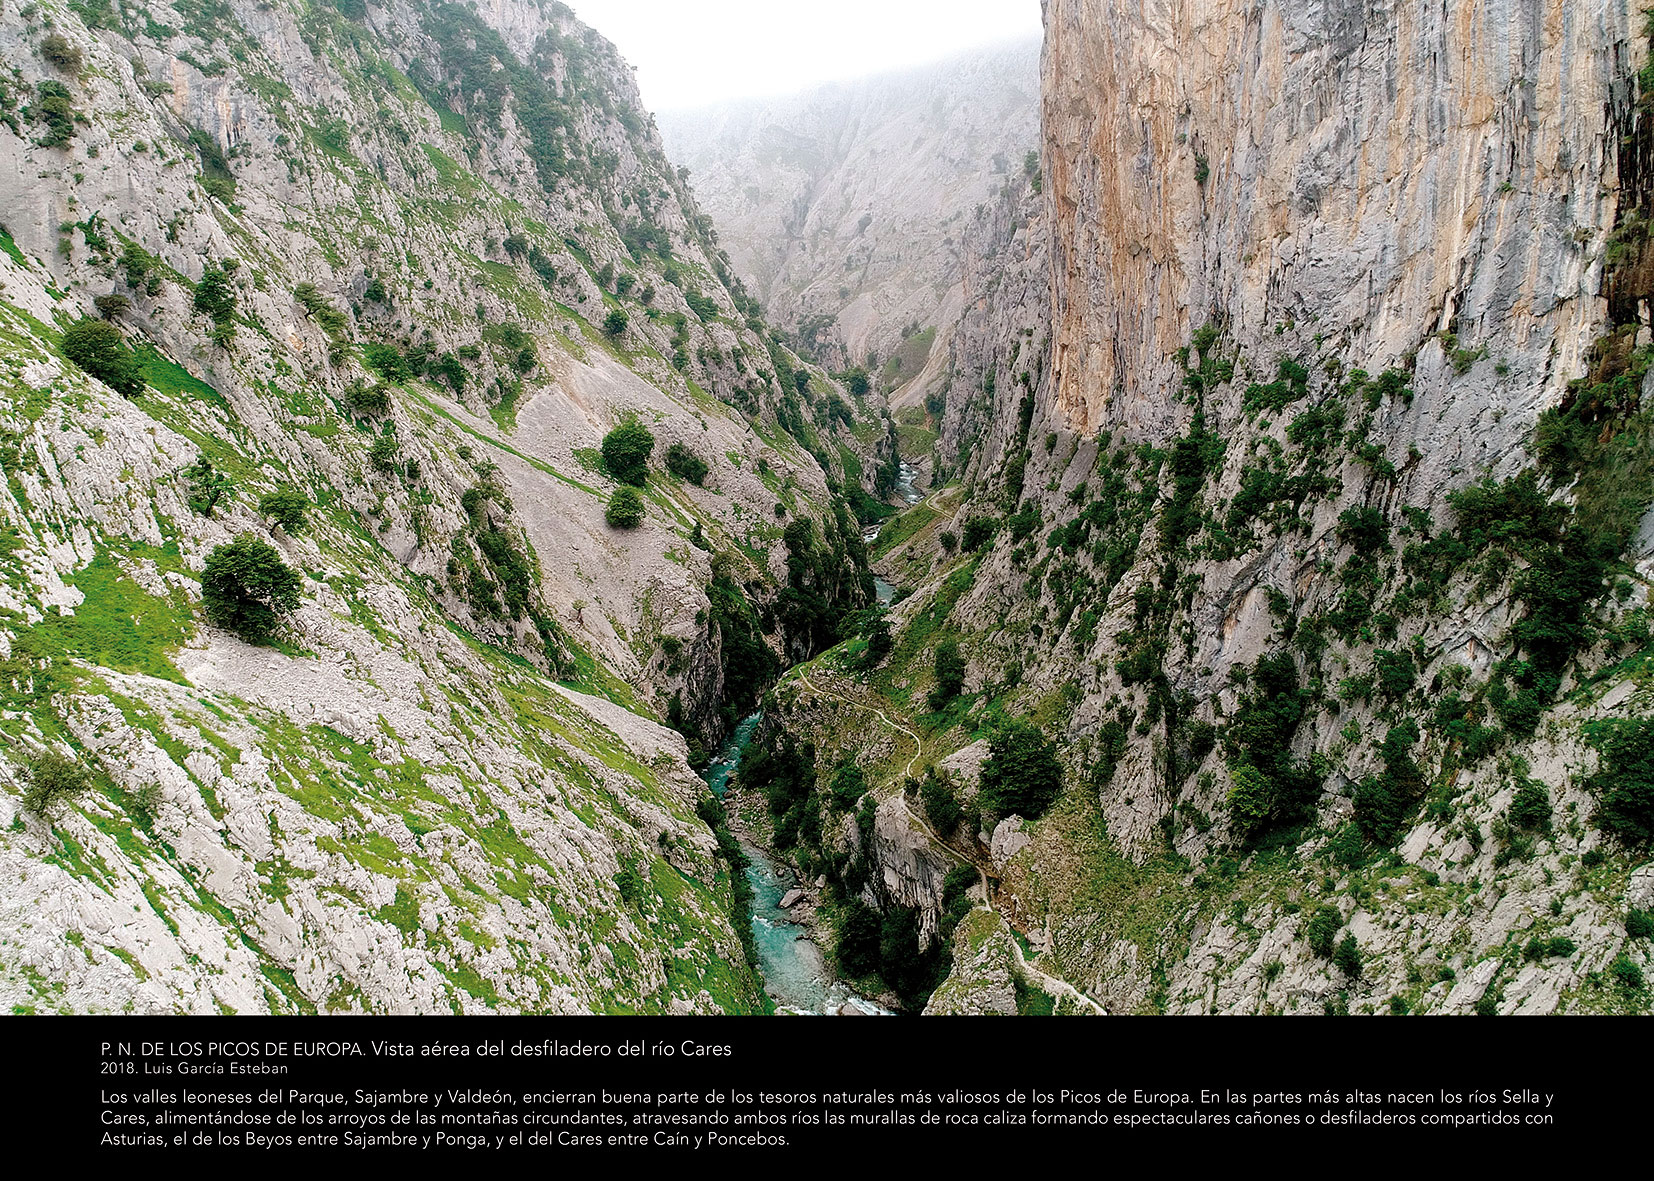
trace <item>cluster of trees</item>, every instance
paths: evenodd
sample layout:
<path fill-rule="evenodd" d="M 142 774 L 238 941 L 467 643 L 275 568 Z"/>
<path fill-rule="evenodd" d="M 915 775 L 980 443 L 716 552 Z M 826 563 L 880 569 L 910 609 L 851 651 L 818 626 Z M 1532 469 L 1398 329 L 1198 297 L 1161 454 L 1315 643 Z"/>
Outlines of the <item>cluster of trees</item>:
<path fill-rule="evenodd" d="M 666 455 L 666 465 L 668 470 L 679 477 L 698 486 L 702 485 L 710 469 L 706 463 L 693 450 L 681 443 L 673 443 L 668 449 Z"/>
<path fill-rule="evenodd" d="M 712 559 L 713 578 L 707 590 L 711 606 L 710 622 L 721 637 L 722 668 L 728 705 L 737 712 L 748 712 L 757 702 L 760 694 L 774 679 L 779 670 L 779 661 L 763 637 L 760 618 L 733 577 L 730 559 L 720 554 Z"/>
<path fill-rule="evenodd" d="M 903 1006 L 912 1011 L 920 1010 L 950 970 L 953 932 L 970 908 L 968 892 L 978 879 L 975 870 L 961 865 L 950 870 L 944 882 L 941 914 L 937 931 L 928 946 L 921 946 L 921 921 L 918 909 L 890 906 L 882 913 L 856 897 L 844 911 L 835 934 L 835 956 L 842 971 L 851 978 L 878 975 L 901 999 Z"/>
<path fill-rule="evenodd" d="M 638 492 L 629 485 L 620 485 L 612 495 L 605 511 L 605 519 L 611 527 L 624 530 L 634 529 L 641 525 L 646 515 L 644 503 Z"/>
<path fill-rule="evenodd" d="M 288 483 L 262 496 L 258 502 L 258 513 L 271 519 L 273 524 L 281 528 L 291 535 L 297 535 L 304 532 L 308 526 L 307 510 L 311 501 L 299 490 Z"/>
<path fill-rule="evenodd" d="M 1337 940 L 1337 934 L 1344 924 L 1340 912 L 1332 906 L 1323 905 L 1316 910 L 1304 927 L 1305 940 L 1316 955 L 1329 959 L 1347 975 L 1353 978 L 1361 974 L 1361 956 L 1359 946 L 1353 934 L 1348 934 L 1341 940 Z"/>
<path fill-rule="evenodd" d="M 840 923 L 836 938 L 835 954 L 842 970 L 851 977 L 865 977 L 877 974 L 901 999 L 905 1008 L 921 1008 L 947 970 L 947 950 L 943 940 L 934 938 L 928 948 L 921 948 L 919 910 L 892 906 L 882 914 L 858 898 L 851 902 Z"/>
<path fill-rule="evenodd" d="M 655 444 L 654 435 L 635 418 L 631 416 L 609 432 L 602 441 L 601 452 L 605 469 L 619 484 L 606 507 L 605 518 L 610 526 L 619 529 L 632 529 L 641 525 L 645 517 L 645 506 L 637 489 L 645 485 L 647 478 L 647 464 Z"/>
<path fill-rule="evenodd" d="M 63 83 L 55 80 L 44 80 L 37 83 L 36 91 L 37 99 L 30 112 L 45 126 L 45 133 L 35 142 L 41 147 L 59 147 L 67 145 L 74 139 L 77 113 L 73 106 L 71 93 Z"/>
<path fill-rule="evenodd" d="M 886 609 L 882 606 L 873 606 L 856 613 L 848 618 L 852 628 L 850 635 L 861 639 L 865 644 L 859 659 L 861 668 L 867 670 L 875 669 L 893 649 L 894 643 Z"/>
<path fill-rule="evenodd" d="M 956 640 L 949 638 L 938 644 L 934 656 L 934 668 L 935 682 L 927 698 L 927 705 L 933 713 L 941 712 L 963 691 L 966 668 L 966 663 Z"/>
<path fill-rule="evenodd" d="M 974 805 L 968 808 L 959 799 L 956 786 L 949 776 L 932 765 L 927 768 L 926 777 L 923 781 L 908 780 L 908 792 L 917 790 L 926 814 L 937 833 L 944 838 L 949 837 L 962 822 L 968 821 L 973 827 L 981 824 L 980 809 Z"/>
<path fill-rule="evenodd" d="M 1226 799 L 1236 831 L 1246 838 L 1257 838 L 1272 828 L 1299 823 L 1313 806 L 1321 788 L 1322 772 L 1318 764 L 1293 758 L 1292 742 L 1311 705 L 1309 693 L 1300 684 L 1297 662 L 1289 651 L 1263 656 L 1250 668 L 1231 673 L 1238 683 L 1249 686 L 1230 724 L 1224 729 L 1223 741 L 1231 782 Z"/>
<path fill-rule="evenodd" d="M 44 818 L 62 801 L 83 793 L 93 782 L 96 774 L 89 766 L 54 749 L 46 749 L 23 766 L 24 790 L 22 800 L 23 810 Z"/>
<path fill-rule="evenodd" d="M 783 732 L 777 742 L 749 747 L 743 767 L 743 779 L 746 784 L 763 792 L 774 823 L 774 842 L 777 849 L 788 849 L 801 845 L 809 849 L 819 849 L 823 830 L 823 819 L 815 798 L 817 777 L 816 750 L 812 743 L 797 743 L 791 735 Z"/>
<path fill-rule="evenodd" d="M 192 510 L 206 517 L 211 517 L 219 502 L 233 491 L 234 483 L 216 467 L 208 457 L 201 453 L 193 464 L 184 468 L 181 473 L 185 480 L 187 502 Z"/>
<path fill-rule="evenodd" d="M 785 629 L 790 649 L 805 658 L 840 642 L 856 630 L 859 612 L 874 600 L 874 586 L 861 537 L 842 502 L 836 502 L 833 515 L 825 521 L 819 538 L 814 524 L 808 517 L 793 521 L 782 534 L 787 553 L 787 584 L 778 596 L 778 615 Z"/>
<path fill-rule="evenodd" d="M 979 788 L 979 797 L 983 805 L 1001 815 L 1017 814 L 1030 819 L 1043 815 L 1062 793 L 1063 772 L 1054 743 L 1033 723 L 1019 719 L 995 719 L 991 726 L 988 740 L 990 752 L 982 767 Z"/>
<path fill-rule="evenodd" d="M 647 465 L 655 444 L 654 435 L 634 417 L 627 419 L 608 433 L 602 441 L 601 452 L 605 468 L 611 477 L 623 484 L 639 487 L 646 485 Z"/>
<path fill-rule="evenodd" d="M 197 283 L 192 300 L 193 309 L 208 315 L 214 324 L 208 336 L 216 345 L 229 346 L 236 334 L 235 318 L 238 299 L 231 277 L 240 269 L 237 259 L 225 259 L 216 266 L 209 264 L 204 269 L 202 279 Z"/>

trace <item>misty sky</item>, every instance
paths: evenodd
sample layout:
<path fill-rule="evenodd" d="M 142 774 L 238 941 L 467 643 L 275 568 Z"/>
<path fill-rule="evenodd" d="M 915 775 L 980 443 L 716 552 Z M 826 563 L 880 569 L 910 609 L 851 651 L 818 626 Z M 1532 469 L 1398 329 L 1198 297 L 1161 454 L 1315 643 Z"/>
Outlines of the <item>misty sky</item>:
<path fill-rule="evenodd" d="M 849 79 L 940 59 L 958 51 L 999 41 L 1037 36 L 1041 33 L 1041 0 L 565 0 L 581 19 L 614 42 L 636 69 L 645 106 L 654 111 L 688 108 L 739 97 L 791 93 L 821 82 Z"/>

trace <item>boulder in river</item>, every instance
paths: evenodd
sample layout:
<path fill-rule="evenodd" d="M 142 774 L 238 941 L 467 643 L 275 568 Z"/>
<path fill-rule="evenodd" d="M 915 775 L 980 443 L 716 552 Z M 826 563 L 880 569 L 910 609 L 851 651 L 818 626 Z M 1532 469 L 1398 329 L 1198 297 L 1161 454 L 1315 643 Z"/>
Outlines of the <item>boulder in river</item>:
<path fill-rule="evenodd" d="M 795 954 L 800 970 L 808 977 L 817 980 L 828 979 L 825 958 L 820 949 L 811 939 L 797 940 L 793 945 Z"/>
<path fill-rule="evenodd" d="M 788 891 L 780 898 L 779 906 L 784 909 L 790 908 L 804 897 L 803 891 L 795 888 Z"/>

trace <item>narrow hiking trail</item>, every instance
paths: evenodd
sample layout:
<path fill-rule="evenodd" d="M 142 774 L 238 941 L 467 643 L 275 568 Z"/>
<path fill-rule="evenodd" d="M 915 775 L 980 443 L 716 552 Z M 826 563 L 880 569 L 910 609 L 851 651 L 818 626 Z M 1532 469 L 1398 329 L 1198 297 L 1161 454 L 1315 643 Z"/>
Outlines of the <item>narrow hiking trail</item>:
<path fill-rule="evenodd" d="M 852 707 L 873 713 L 888 727 L 906 735 L 914 741 L 916 749 L 914 754 L 909 760 L 904 770 L 904 777 L 911 776 L 914 765 L 923 754 L 923 742 L 918 734 L 891 720 L 883 711 L 856 701 L 832 690 L 822 689 L 812 681 L 807 673 L 800 673 L 799 680 L 814 693 L 837 700 Z"/>
<path fill-rule="evenodd" d="M 940 837 L 926 820 L 908 804 L 905 791 L 899 789 L 895 796 L 908 821 L 925 834 L 935 846 L 961 865 L 968 866 L 977 871 L 984 901 L 975 908 L 998 913 L 992 902 L 993 893 L 986 869 L 973 858 L 966 856 Z M 1018 940 L 1013 938 L 1011 942 L 1018 967 L 1053 994 L 1066 997 L 1097 1015 L 1108 1015 L 1104 1007 L 1063 979 L 1051 975 L 1029 963 Z M 836 700 L 853 708 L 874 714 L 889 728 L 906 735 L 914 741 L 916 750 L 904 769 L 904 777 L 911 777 L 913 766 L 923 754 L 923 741 L 917 733 L 894 721 L 883 711 L 816 684 L 807 673 L 801 672 L 798 680 L 813 693 Z"/>
<path fill-rule="evenodd" d="M 1014 937 L 1011 941 L 1016 962 L 1021 970 L 1038 981 L 1047 991 L 1057 995 L 1066 996 L 1090 1010 L 1096 1015 L 1107 1016 L 1107 1010 L 1091 998 L 1061 978 L 1050 975 L 1027 961 L 1020 943 Z M 992 907 L 984 907 L 980 909 L 992 909 Z"/>

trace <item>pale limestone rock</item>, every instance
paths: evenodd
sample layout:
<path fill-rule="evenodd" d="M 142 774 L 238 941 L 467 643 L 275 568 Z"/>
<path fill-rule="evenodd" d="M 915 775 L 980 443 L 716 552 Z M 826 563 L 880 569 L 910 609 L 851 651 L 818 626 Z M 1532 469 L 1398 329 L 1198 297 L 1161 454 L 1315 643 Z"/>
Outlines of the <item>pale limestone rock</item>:
<path fill-rule="evenodd" d="M 989 754 L 987 739 L 980 739 L 953 752 L 937 763 L 938 770 L 946 772 L 955 777 L 960 795 L 964 798 L 975 796 L 980 779 L 982 766 Z"/>
<path fill-rule="evenodd" d="M 1002 820 L 995 826 L 990 843 L 990 856 L 995 866 L 1003 870 L 1008 863 L 1031 843 L 1031 839 L 1024 830 L 1025 823 L 1020 816 L 1011 816 Z"/>
<path fill-rule="evenodd" d="M 712 836 L 693 814 L 702 786 L 685 765 L 683 738 L 624 710 L 490 657 L 449 623 L 544 664 L 535 628 L 474 613 L 447 582 L 450 546 L 466 524 L 458 499 L 495 462 L 515 516 L 498 518 L 538 561 L 546 616 L 659 708 L 680 689 L 690 709 L 717 709 L 719 646 L 705 619 L 708 559 L 686 539 L 695 518 L 728 550 L 738 535 L 762 553 L 776 495 L 755 472 L 760 459 L 792 484 L 800 511 L 820 511 L 827 480 L 790 438 L 767 443 L 741 415 L 707 394 L 750 382 L 764 343 L 743 326 L 702 325 L 679 288 L 661 281 L 653 306 L 690 317 L 688 374 L 669 363 L 671 330 L 636 315 L 626 368 L 554 301 L 601 319 L 602 294 L 562 237 L 580 231 L 597 266 L 635 267 L 603 209 L 647 184 L 666 184 L 654 216 L 725 321 L 736 319 L 645 118 L 629 131 L 615 112 L 636 113 L 636 86 L 620 59 L 555 6 L 499 0 L 482 15 L 521 56 L 548 35 L 585 44 L 587 81 L 609 93 L 615 110 L 580 107 L 578 134 L 616 159 L 612 174 L 546 196 L 510 119 L 500 139 L 478 136 L 475 194 L 440 225 L 418 211 L 446 183 L 424 147 L 466 157 L 425 101 L 393 88 L 364 106 L 356 77 L 307 42 L 289 10 L 234 0 L 226 24 L 247 31 L 251 55 L 208 77 L 178 39 L 87 28 L 71 13 L 54 23 L 88 58 L 73 99 L 86 118 L 67 151 L 0 128 L 0 208 L 25 261 L 0 253 L 0 318 L 9 334 L 0 374 L 42 411 L 7 423 L 21 458 L 0 512 L 19 540 L 0 600 L 23 626 L 109 607 L 86 599 L 86 566 L 107 554 L 132 586 L 196 622 L 163 676 L 99 668 L 58 707 L 78 747 L 97 754 L 112 785 L 0 834 L 0 867 L 10 884 L 0 907 L 0 999 L 53 1010 L 238 1011 L 315 1007 L 340 1011 L 587 1011 L 621 1003 L 709 1013 L 733 1002 L 679 982 L 668 996 L 661 956 L 677 957 L 676 981 L 740 956 L 723 901 L 697 885 L 680 899 L 689 936 L 666 946 L 620 901 L 614 879 L 624 864 L 662 861 L 698 884 L 716 879 Z M 310 281 L 366 341 L 429 325 L 437 352 L 472 344 L 487 325 L 522 324 L 538 354 L 511 423 L 478 395 L 508 371 L 484 348 L 462 400 L 429 386 L 395 396 L 390 423 L 419 480 L 376 472 L 336 402 L 359 365 L 329 366 L 324 334 L 291 293 Z M 199 575 L 212 548 L 247 530 L 268 538 L 306 578 L 287 653 L 250 647 L 200 623 Z M 26 321 L 79 315 L 112 287 L 133 297 L 122 324 L 219 392 L 127 402 L 57 359 Z M 601 521 L 609 483 L 579 456 L 625 413 L 642 415 L 664 448 L 684 441 L 714 464 L 705 488 L 671 485 L 643 530 L 621 539 Z M 231 350 L 210 345 L 188 289 L 207 261 L 232 257 L 243 328 Z M 236 492 L 209 518 L 190 511 L 181 474 L 208 438 L 222 441 L 245 463 Z M 259 495 L 288 480 L 334 500 L 301 537 L 274 531 L 252 509 Z M 389 4 L 366 33 L 399 69 L 431 51 L 416 5 Z M 551 299 L 498 241 L 529 216 L 564 279 Z M 190 128 L 229 153 L 238 180 L 235 210 L 202 192 Z M 293 141 L 284 91 L 313 118 L 339 117 L 350 166 Z M 131 240 L 159 256 L 160 288 L 126 287 L 114 257 Z M 38 37 L 7 16 L 0 43 L 33 85 Z M 15 765 L 0 766 L 0 814 L 17 817 Z M 391 312 L 363 299 L 370 269 L 391 288 Z M 152 832 L 127 822 L 138 794 L 153 801 Z M 687 655 L 672 671 L 654 650 L 669 634 Z M 99 257 L 94 226 L 114 251 Z"/>
<path fill-rule="evenodd" d="M 1625 889 L 1625 906 L 1654 912 L 1654 862 L 1638 867 L 1632 874 Z"/>
<path fill-rule="evenodd" d="M 1176 384 L 1171 355 L 1205 319 L 1222 319 L 1240 340 L 1258 340 L 1279 321 L 1314 322 L 1313 333 L 1351 333 L 1350 352 L 1376 370 L 1452 321 L 1467 341 L 1495 340 L 1523 380 L 1526 406 L 1554 398 L 1579 366 L 1599 313 L 1596 251 L 1612 223 L 1615 128 L 1603 126 L 1604 105 L 1615 106 L 1634 11 L 1619 1 L 1582 10 L 1564 0 L 1500 0 L 1460 14 L 1390 2 L 1364 7 L 1203 0 L 1187 5 L 1114 6 L 1099 0 L 1054 0 L 1047 6 L 1044 75 L 1047 189 L 1054 224 L 1055 398 L 1069 424 L 1082 431 L 1117 422 L 1136 433 L 1156 433 L 1165 403 L 1153 392 Z M 1484 443 L 1495 457 L 1520 435 L 1519 413 L 1497 426 L 1483 413 L 1479 435 L 1442 436 L 1425 461 L 1435 471 L 1472 461 Z M 1440 387 L 1427 376 L 1418 392 L 1433 403 Z"/>
<path fill-rule="evenodd" d="M 915 821 L 903 798 L 898 794 L 882 802 L 877 809 L 871 840 L 871 848 L 865 851 L 875 871 L 867 889 L 880 906 L 888 904 L 919 910 L 921 945 L 928 945 L 938 932 L 944 880 L 955 862 L 935 848 L 928 835 Z"/>
<path fill-rule="evenodd" d="M 951 1016 L 968 1015 L 1016 1015 L 1016 1000 L 1014 978 L 1017 968 L 1016 952 L 1011 931 L 999 914 L 990 910 L 972 909 L 960 923 L 954 934 L 953 966 L 948 977 L 933 993 L 923 1015 Z"/>

